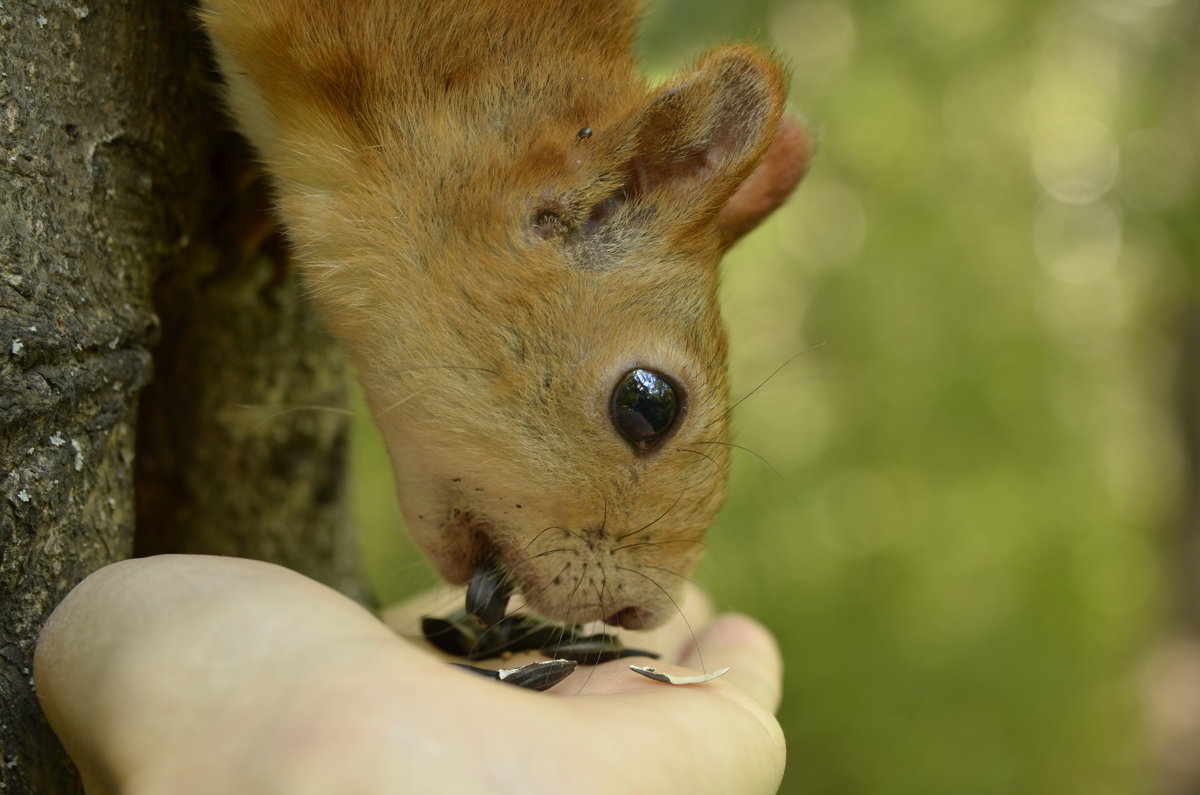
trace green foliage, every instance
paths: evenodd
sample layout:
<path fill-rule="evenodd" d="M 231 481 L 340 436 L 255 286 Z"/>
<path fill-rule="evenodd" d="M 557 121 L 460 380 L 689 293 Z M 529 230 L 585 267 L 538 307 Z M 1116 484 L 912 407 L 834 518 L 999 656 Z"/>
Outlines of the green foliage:
<path fill-rule="evenodd" d="M 1157 532 L 1175 517 L 1182 461 L 1168 401 L 1174 347 L 1172 318 L 1194 294 L 1200 96 L 1184 73 L 1198 29 L 1197 8 L 1180 0 L 993 2 L 989 0 L 760 0 L 751 3 L 662 1 L 651 7 L 641 51 L 648 69 L 666 75 L 713 43 L 750 37 L 767 43 L 793 64 L 793 104 L 821 137 L 816 165 L 794 200 L 735 250 L 724 264 L 724 300 L 733 342 L 733 379 L 739 444 L 727 507 L 713 528 L 699 577 L 721 606 L 761 617 L 779 636 L 788 670 L 782 717 L 791 752 L 784 791 L 837 795 L 1122 794 L 1146 791 L 1136 675 L 1141 654 L 1157 629 L 1165 600 Z M 369 515 L 393 500 L 384 462 L 360 465 L 369 571 L 385 601 L 426 586 L 433 578 L 393 550 L 399 522 Z"/>

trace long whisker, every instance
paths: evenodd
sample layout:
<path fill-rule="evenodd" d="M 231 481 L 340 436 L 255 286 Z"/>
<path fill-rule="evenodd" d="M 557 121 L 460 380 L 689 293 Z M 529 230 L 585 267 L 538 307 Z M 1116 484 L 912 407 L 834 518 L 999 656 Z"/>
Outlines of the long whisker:
<path fill-rule="evenodd" d="M 541 625 L 532 627 L 526 632 L 512 639 L 514 641 L 518 641 L 528 637 L 541 629 L 550 622 L 545 622 Z M 569 568 L 569 564 L 562 568 L 555 577 L 559 577 Z M 521 609 L 528 611 L 528 602 L 531 598 L 527 597 L 526 602 Z M 539 596 L 549 586 L 549 582 L 542 589 L 538 591 Z M 560 642 L 565 628 L 560 628 L 559 631 Z M 505 617 L 517 615 L 518 611 L 514 610 L 513 612 L 509 614 Z"/>
<path fill-rule="evenodd" d="M 693 628 L 675 598 L 653 578 L 640 571 L 630 568 L 617 566 L 618 570 L 627 571 L 642 577 L 647 580 L 662 592 L 675 608 L 686 626 L 691 637 L 693 646 L 696 650 L 701 665 L 701 669 L 704 673 L 708 673 L 707 668 L 704 662 L 702 651 Z"/>
<path fill-rule="evenodd" d="M 576 584 L 566 598 L 565 601 L 567 605 L 566 615 L 571 616 L 571 604 L 574 600 L 585 579 L 585 575 L 582 571 L 577 579 Z M 560 642 L 565 632 L 565 627 L 566 623 L 572 623 L 568 621 L 564 623 L 563 635 L 560 635 Z"/>
<path fill-rule="evenodd" d="M 667 539 L 659 541 L 638 542 L 616 547 L 611 550 L 613 553 L 625 550 L 641 547 L 648 547 L 671 544 L 688 544 L 695 545 L 707 548 L 707 545 L 701 539 Z"/>
<path fill-rule="evenodd" d="M 653 569 L 675 577 L 691 584 L 699 588 L 707 594 L 708 592 L 699 581 L 692 577 L 678 572 L 662 566 L 644 564 L 643 568 Z"/>
<path fill-rule="evenodd" d="M 823 347 L 825 343 L 821 342 L 792 356 L 780 365 L 752 390 L 732 404 L 729 408 L 705 427 L 710 426 L 725 419 L 743 402 L 755 394 L 781 371 L 790 364 L 797 359 Z"/>
<path fill-rule="evenodd" d="M 606 589 L 607 569 L 601 566 L 602 579 L 598 589 L 597 596 L 598 604 L 602 605 L 604 602 L 603 596 Z M 589 666 L 588 675 L 578 688 L 577 693 L 582 691 L 589 684 L 591 679 L 594 676 L 597 665 Z"/>
<path fill-rule="evenodd" d="M 422 388 L 414 390 L 405 396 L 384 407 L 383 414 L 387 415 L 400 408 L 406 403 L 419 397 L 429 391 L 431 387 Z"/>
<path fill-rule="evenodd" d="M 712 440 L 706 440 L 702 441 L 695 441 L 691 444 L 712 445 L 717 445 L 739 450 L 751 454 L 778 474 L 779 472 L 770 461 L 755 451 L 742 445 L 731 442 Z"/>
<path fill-rule="evenodd" d="M 518 567 L 523 566 L 541 558 L 555 554 L 570 551 L 565 547 L 560 547 L 547 550 L 531 555 L 522 556 L 511 564 L 511 570 L 515 572 Z"/>
<path fill-rule="evenodd" d="M 535 594 L 525 594 L 525 608 L 528 609 L 528 604 L 542 594 L 552 585 L 554 581 L 562 576 L 569 568 L 571 564 L 567 563 L 563 567 L 554 577 L 547 579 L 544 585 Z"/>
<path fill-rule="evenodd" d="M 745 452 L 753 456 L 770 469 L 784 487 L 790 498 L 799 507 L 801 502 L 792 490 L 791 485 L 774 464 L 760 454 L 753 450 L 742 445 L 730 442 L 720 441 L 696 441 L 691 444 L 709 445 L 719 445 Z"/>
<path fill-rule="evenodd" d="M 719 473 L 723 473 L 724 469 L 717 461 L 707 454 L 685 447 L 675 447 L 674 449 L 699 456 L 709 461 Z"/>
<path fill-rule="evenodd" d="M 656 570 L 668 574 L 693 586 L 715 604 L 716 602 L 712 590 L 694 577 L 677 572 L 662 566 L 650 565 L 642 565 L 643 568 Z M 722 609 L 728 608 L 728 606 L 723 600 L 722 605 Z"/>
<path fill-rule="evenodd" d="M 665 517 L 677 506 L 683 496 L 681 494 L 662 514 L 647 524 L 641 527 L 617 537 L 615 541 L 620 541 L 627 537 L 634 535 L 647 529 Z"/>
<path fill-rule="evenodd" d="M 560 526 L 549 526 L 544 528 L 540 531 L 526 544 L 525 548 L 527 549 L 533 545 L 546 532 L 557 529 L 567 533 L 571 532 Z"/>

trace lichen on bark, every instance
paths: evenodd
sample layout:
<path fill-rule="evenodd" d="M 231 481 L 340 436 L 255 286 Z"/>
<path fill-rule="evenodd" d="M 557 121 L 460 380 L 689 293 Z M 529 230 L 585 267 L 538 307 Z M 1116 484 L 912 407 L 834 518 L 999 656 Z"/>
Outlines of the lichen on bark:
<path fill-rule="evenodd" d="M 77 777 L 42 717 L 31 685 L 32 654 L 40 626 L 68 590 L 95 569 L 143 550 L 237 554 L 276 560 L 357 595 L 357 571 L 345 519 L 342 472 L 348 428 L 340 408 L 345 374 L 340 354 L 317 323 L 278 250 L 240 234 L 242 216 L 262 211 L 262 187 L 244 179 L 246 152 L 228 132 L 214 96 L 205 44 L 185 3 L 101 0 L 28 0 L 0 4 L 0 475 L 0 785 L 7 792 L 67 792 L 78 789 Z"/>

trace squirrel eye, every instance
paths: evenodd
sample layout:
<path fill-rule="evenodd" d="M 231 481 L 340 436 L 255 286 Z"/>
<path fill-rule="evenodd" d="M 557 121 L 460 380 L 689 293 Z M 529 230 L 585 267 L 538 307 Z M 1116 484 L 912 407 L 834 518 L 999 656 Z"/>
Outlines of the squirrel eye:
<path fill-rule="evenodd" d="M 613 392 L 611 404 L 612 421 L 619 434 L 641 452 L 649 451 L 673 426 L 678 412 L 678 400 L 675 389 L 665 377 L 650 370 L 634 369 L 623 377 Z"/>

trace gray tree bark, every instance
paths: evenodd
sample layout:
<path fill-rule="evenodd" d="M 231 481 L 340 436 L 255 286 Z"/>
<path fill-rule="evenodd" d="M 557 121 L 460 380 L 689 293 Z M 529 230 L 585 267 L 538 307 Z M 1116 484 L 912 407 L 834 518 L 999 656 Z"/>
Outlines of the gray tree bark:
<path fill-rule="evenodd" d="M 179 551 L 246 555 L 283 563 L 354 594 L 359 592 L 353 545 L 346 534 L 342 472 L 348 430 L 343 414 L 297 407 L 339 407 L 343 399 L 344 364 L 293 283 L 277 240 L 262 232 L 263 186 L 246 177 L 245 152 L 228 133 L 213 97 L 205 45 L 185 5 L 155 0 L 0 0 L 0 199 L 0 689 L 0 788 L 8 792 L 67 793 L 78 789 L 77 777 L 38 709 L 31 678 L 32 653 L 41 625 L 68 590 L 95 569 L 135 553 Z"/>

